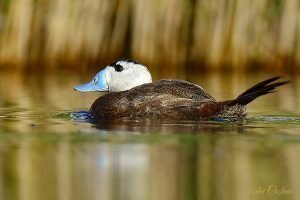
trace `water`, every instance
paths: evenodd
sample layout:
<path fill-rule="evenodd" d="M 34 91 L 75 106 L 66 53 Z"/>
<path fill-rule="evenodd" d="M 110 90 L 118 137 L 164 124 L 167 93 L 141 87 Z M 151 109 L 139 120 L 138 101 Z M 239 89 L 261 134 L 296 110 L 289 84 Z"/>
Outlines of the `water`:
<path fill-rule="evenodd" d="M 97 124 L 86 123 L 82 120 L 72 120 L 71 112 L 87 110 L 99 93 L 83 94 L 73 91 L 72 86 L 85 82 L 90 78 L 64 73 L 37 75 L 22 75 L 0 72 L 0 199 L 28 199 L 33 200 L 46 199 L 134 199 L 138 200 L 147 199 L 294 199 L 300 199 L 300 124 L 300 100 L 297 89 L 300 85 L 300 79 L 293 78 L 293 84 L 278 89 L 278 93 L 263 97 L 252 103 L 248 108 L 248 117 L 244 123 L 224 122 L 164 121 L 136 120 L 117 121 L 103 121 Z M 189 79 L 201 85 L 217 99 L 228 99 L 237 95 L 251 85 L 270 76 L 262 74 L 253 75 L 237 74 L 228 75 L 216 74 L 203 74 Z"/>

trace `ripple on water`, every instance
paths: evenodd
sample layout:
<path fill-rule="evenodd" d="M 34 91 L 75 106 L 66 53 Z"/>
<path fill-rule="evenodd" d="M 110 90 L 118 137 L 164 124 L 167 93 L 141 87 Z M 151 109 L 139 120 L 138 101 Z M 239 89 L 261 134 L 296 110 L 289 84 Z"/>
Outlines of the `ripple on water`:
<path fill-rule="evenodd" d="M 264 122 L 276 123 L 280 122 L 285 123 L 299 123 L 300 125 L 300 116 L 277 116 L 264 115 L 260 116 L 256 116 L 248 117 L 248 118 L 250 122 L 252 121 L 265 123 Z"/>
<path fill-rule="evenodd" d="M 95 119 L 95 117 L 91 112 L 87 111 L 75 111 L 77 112 L 72 112 L 70 115 L 73 120 L 78 121 L 89 122 L 93 122 Z"/>

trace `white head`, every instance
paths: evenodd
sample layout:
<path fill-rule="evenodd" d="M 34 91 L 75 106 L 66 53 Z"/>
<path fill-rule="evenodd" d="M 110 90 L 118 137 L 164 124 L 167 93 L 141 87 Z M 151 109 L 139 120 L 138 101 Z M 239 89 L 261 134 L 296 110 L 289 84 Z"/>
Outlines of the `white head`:
<path fill-rule="evenodd" d="M 107 91 L 112 92 L 123 91 L 128 90 L 136 86 L 141 85 L 147 83 L 151 83 L 152 81 L 151 75 L 147 67 L 135 61 L 129 60 L 120 60 L 114 62 L 98 73 L 94 77 L 91 82 L 83 85 L 76 86 L 73 88 L 77 91 L 85 92 L 92 91 Z"/>

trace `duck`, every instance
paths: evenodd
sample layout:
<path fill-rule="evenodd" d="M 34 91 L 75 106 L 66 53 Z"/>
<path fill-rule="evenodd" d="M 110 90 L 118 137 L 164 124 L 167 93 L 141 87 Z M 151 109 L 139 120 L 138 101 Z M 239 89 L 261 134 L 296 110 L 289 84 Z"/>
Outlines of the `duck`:
<path fill-rule="evenodd" d="M 133 60 L 121 59 L 110 64 L 96 74 L 90 82 L 86 84 L 75 86 L 73 90 L 81 92 L 107 92 L 95 100 L 90 109 L 90 113 L 94 115 L 97 120 L 132 119 L 151 119 L 174 120 L 220 120 L 239 121 L 246 118 L 246 105 L 261 96 L 275 92 L 275 88 L 288 84 L 290 80 L 282 80 L 283 76 L 276 76 L 265 80 L 258 83 L 246 90 L 234 99 L 222 101 L 217 101 L 200 86 L 184 80 L 164 79 L 153 82 L 151 74 L 147 67 L 139 62 Z"/>

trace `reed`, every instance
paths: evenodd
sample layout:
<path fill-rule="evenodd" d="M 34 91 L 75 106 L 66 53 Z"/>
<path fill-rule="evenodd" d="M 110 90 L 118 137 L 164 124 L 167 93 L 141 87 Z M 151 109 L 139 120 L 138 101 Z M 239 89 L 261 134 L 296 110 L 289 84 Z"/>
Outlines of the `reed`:
<path fill-rule="evenodd" d="M 299 46 L 300 36 L 300 23 L 299 6 L 300 0 L 213 0 L 209 1 L 193 0 L 184 1 L 180 0 L 118 0 L 114 1 L 104 0 L 77 0 L 0 0 L 0 63 L 4 66 L 11 64 L 18 66 L 48 66 L 57 67 L 59 63 L 73 67 L 83 68 L 94 63 L 106 63 L 120 57 L 130 57 L 154 66 L 167 66 L 163 70 L 176 71 L 180 65 L 192 69 L 239 69 L 254 68 L 294 70 L 300 69 L 300 50 Z M 38 63 L 45 63 L 42 65 L 35 65 Z"/>

